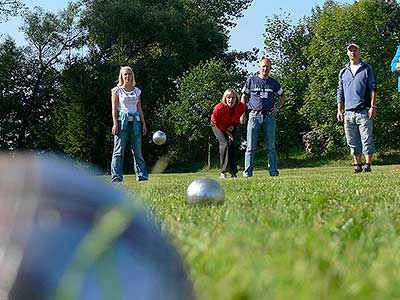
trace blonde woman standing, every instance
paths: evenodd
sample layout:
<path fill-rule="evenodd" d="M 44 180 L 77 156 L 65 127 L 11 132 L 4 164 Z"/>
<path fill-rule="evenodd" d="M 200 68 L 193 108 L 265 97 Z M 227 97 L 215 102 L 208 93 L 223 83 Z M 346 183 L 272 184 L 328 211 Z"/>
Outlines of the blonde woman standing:
<path fill-rule="evenodd" d="M 113 122 L 112 133 L 114 136 L 114 146 L 111 165 L 112 182 L 121 182 L 123 179 L 122 171 L 126 143 L 129 141 L 134 161 L 134 169 L 137 181 L 148 180 L 148 173 L 141 149 L 142 135 L 146 134 L 147 130 L 141 103 L 141 90 L 136 85 L 134 72 L 128 65 L 120 68 L 118 84 L 111 91 L 112 114 Z"/>

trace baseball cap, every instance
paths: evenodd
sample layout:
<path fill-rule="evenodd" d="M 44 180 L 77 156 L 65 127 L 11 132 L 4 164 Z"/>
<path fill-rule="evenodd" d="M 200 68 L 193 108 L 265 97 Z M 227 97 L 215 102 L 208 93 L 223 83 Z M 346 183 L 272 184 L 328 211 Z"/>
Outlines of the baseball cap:
<path fill-rule="evenodd" d="M 350 47 L 354 47 L 360 49 L 360 46 L 357 44 L 353 42 L 351 42 L 347 44 L 346 48 L 348 51 Z"/>

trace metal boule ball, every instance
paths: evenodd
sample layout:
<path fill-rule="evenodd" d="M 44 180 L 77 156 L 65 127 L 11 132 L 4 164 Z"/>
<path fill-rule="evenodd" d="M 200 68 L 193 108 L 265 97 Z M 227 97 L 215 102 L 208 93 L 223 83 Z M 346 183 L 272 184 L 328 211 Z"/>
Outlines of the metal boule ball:
<path fill-rule="evenodd" d="M 159 130 L 155 132 L 154 131 L 153 138 L 152 136 L 153 142 L 157 145 L 161 145 L 165 143 L 167 138 L 165 133 L 163 131 Z"/>
<path fill-rule="evenodd" d="M 191 205 L 220 204 L 224 204 L 225 194 L 224 190 L 222 186 L 217 180 L 207 177 L 202 177 L 197 179 L 196 179 L 190 183 L 186 191 L 186 198 L 187 204 Z"/>
<path fill-rule="evenodd" d="M 178 250 L 172 243 L 171 239 L 147 210 L 141 206 L 139 198 L 126 190 L 98 179 L 75 162 L 58 158 L 41 155 L 12 153 L 14 154 L 0 154 L 0 173 L 8 175 L 0 177 L 0 299 L 22 299 L 37 300 L 70 299 L 76 300 L 101 299 L 195 300 L 193 284 Z"/>

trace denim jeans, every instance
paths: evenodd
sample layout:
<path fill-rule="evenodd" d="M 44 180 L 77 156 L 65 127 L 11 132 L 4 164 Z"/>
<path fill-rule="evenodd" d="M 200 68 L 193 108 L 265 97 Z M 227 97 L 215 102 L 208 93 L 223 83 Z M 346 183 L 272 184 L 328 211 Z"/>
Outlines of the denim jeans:
<path fill-rule="evenodd" d="M 373 120 L 368 118 L 368 108 L 360 112 L 350 111 L 346 111 L 344 115 L 344 124 L 346 139 L 352 155 L 371 154 L 376 152 L 375 146 L 373 140 Z"/>
<path fill-rule="evenodd" d="M 112 182 L 119 182 L 123 180 L 122 169 L 126 144 L 129 140 L 134 161 L 134 169 L 137 181 L 148 180 L 148 174 L 146 166 L 141 150 L 141 143 L 142 139 L 141 130 L 142 132 L 141 125 L 139 132 L 135 132 L 133 128 L 133 122 L 128 122 L 128 126 L 124 130 L 120 130 L 118 134 L 114 136 L 114 146 L 111 164 L 111 168 Z M 121 123 L 119 120 L 118 125 L 121 129 Z"/>
<path fill-rule="evenodd" d="M 247 146 L 245 154 L 245 167 L 243 173 L 243 177 L 248 177 L 253 176 L 254 160 L 258 139 L 260 129 L 262 126 L 264 137 L 264 141 L 266 146 L 268 163 L 268 168 L 270 176 L 278 176 L 279 172 L 277 168 L 277 156 L 275 142 L 276 121 L 275 116 L 271 113 L 264 114 L 260 112 L 250 111 L 249 116 L 247 128 Z"/>

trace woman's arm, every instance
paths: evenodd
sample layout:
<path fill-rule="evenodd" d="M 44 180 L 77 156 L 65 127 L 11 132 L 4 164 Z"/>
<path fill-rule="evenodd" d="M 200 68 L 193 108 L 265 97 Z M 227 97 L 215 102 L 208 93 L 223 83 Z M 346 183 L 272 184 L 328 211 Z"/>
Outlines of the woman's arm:
<path fill-rule="evenodd" d="M 216 127 L 220 129 L 221 131 L 226 132 L 227 128 L 226 120 L 224 117 L 224 111 L 223 113 L 224 108 L 225 108 L 223 103 L 220 102 L 214 107 L 211 119 L 212 121 L 216 126 Z"/>
<path fill-rule="evenodd" d="M 143 134 L 144 135 L 147 133 L 147 129 L 144 116 L 141 103 L 141 96 L 139 96 L 138 99 L 137 105 L 137 109 L 139 113 L 140 117 L 140 120 L 142 124 Z"/>
<path fill-rule="evenodd" d="M 113 135 L 117 135 L 119 131 L 118 124 L 118 110 L 117 112 L 118 104 L 118 97 L 116 93 L 112 92 L 111 98 L 112 108 L 112 116 L 113 122 L 112 133 Z"/>
<path fill-rule="evenodd" d="M 235 106 L 234 111 L 234 112 L 231 119 L 231 124 L 228 125 L 232 126 L 236 126 L 239 122 L 242 115 L 244 114 L 245 110 L 245 104 L 244 106 L 243 102 L 240 102 Z"/>

